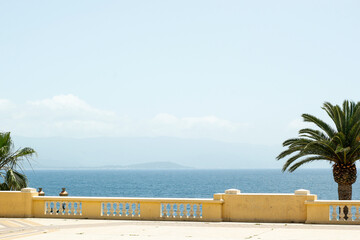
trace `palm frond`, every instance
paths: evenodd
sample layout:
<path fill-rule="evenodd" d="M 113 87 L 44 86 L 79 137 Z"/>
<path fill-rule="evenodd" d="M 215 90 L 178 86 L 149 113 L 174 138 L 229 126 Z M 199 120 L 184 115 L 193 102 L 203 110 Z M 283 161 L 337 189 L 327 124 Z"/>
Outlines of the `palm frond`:
<path fill-rule="evenodd" d="M 34 149 L 26 147 L 27 148 L 21 148 L 14 151 L 14 146 L 11 140 L 10 132 L 0 133 L 0 174 L 4 181 L 0 185 L 0 190 L 19 190 L 27 186 L 27 179 L 25 175 L 16 169 L 22 169 L 22 165 L 21 165 L 24 160 L 29 161 L 36 153 Z"/>
<path fill-rule="evenodd" d="M 309 114 L 302 114 L 303 120 L 315 124 L 319 129 L 306 128 L 300 129 L 298 138 L 292 138 L 283 142 L 283 146 L 287 148 L 276 157 L 278 160 L 289 157 L 284 164 L 282 170 L 285 171 L 287 170 L 291 172 L 306 163 L 317 160 L 323 160 L 340 164 L 352 164 L 359 160 L 360 160 L 360 102 L 355 103 L 345 100 L 341 106 L 337 105 L 333 105 L 326 101 L 321 109 L 324 109 L 334 124 L 335 128 L 331 127 L 329 124 L 318 118 Z"/>
<path fill-rule="evenodd" d="M 293 172 L 294 171 L 299 167 L 305 164 L 306 163 L 312 162 L 318 160 L 327 160 L 331 162 L 333 162 L 332 160 L 328 159 L 324 159 L 323 156 L 316 156 L 312 157 L 309 157 L 298 162 L 292 165 L 288 170 L 289 172 Z"/>
<path fill-rule="evenodd" d="M 10 190 L 20 190 L 23 188 L 27 187 L 27 181 L 28 183 L 27 177 L 23 174 L 16 171 L 12 169 L 8 169 L 8 170 L 6 173 L 5 181 Z"/>
<path fill-rule="evenodd" d="M 309 114 L 303 114 L 302 116 L 304 121 L 313 123 L 323 130 L 330 138 L 334 136 L 336 133 L 336 132 L 331 126 L 319 119 L 314 116 L 313 116 Z"/>
<path fill-rule="evenodd" d="M 304 128 L 306 129 L 301 129 L 299 132 L 300 137 L 306 137 L 315 140 L 329 140 L 329 137 L 327 136 L 322 132 L 321 131 L 308 128 Z"/>

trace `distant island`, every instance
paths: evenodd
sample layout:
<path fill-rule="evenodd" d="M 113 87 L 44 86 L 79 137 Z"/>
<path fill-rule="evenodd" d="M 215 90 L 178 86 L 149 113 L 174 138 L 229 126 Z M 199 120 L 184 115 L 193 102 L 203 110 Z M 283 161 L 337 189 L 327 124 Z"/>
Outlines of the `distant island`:
<path fill-rule="evenodd" d="M 170 162 L 147 162 L 149 163 L 144 163 L 125 165 L 112 165 L 102 166 L 98 168 L 107 169 L 191 169 L 191 167 L 181 165 L 176 163 Z"/>
<path fill-rule="evenodd" d="M 164 169 L 182 169 L 186 168 L 207 169 L 228 169 L 257 168 L 260 166 L 263 168 L 281 168 L 282 164 L 279 162 L 268 161 L 274 158 L 282 149 L 282 145 L 275 146 L 271 146 L 224 142 L 204 139 L 185 139 L 169 137 L 109 137 L 87 138 L 80 139 L 68 137 L 33 138 L 14 136 L 14 142 L 16 142 L 16 146 L 28 146 L 34 149 L 38 152 L 38 156 L 29 169 L 96 169 L 100 167 L 128 168 L 126 169 L 139 168 L 151 169 L 155 168 Z M 147 162 L 149 166 L 141 164 Z M 132 165 L 139 164 L 141 165 L 137 166 Z"/>

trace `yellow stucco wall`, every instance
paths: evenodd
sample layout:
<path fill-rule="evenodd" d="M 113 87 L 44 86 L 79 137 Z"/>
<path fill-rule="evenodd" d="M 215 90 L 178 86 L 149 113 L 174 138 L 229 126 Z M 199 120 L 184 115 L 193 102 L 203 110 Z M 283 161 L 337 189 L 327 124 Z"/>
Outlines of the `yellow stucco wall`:
<path fill-rule="evenodd" d="M 297 222 L 301 223 L 306 221 L 307 213 L 305 201 L 311 201 L 316 200 L 317 196 L 315 195 L 277 194 L 216 194 L 215 198 L 222 198 L 224 202 L 222 210 L 222 215 L 223 221 L 259 222 Z"/>
<path fill-rule="evenodd" d="M 22 189 L 22 191 L 0 191 L 0 217 L 31 217 L 32 215 L 32 205 L 33 201 L 32 200 L 33 196 L 37 196 L 38 195 L 35 189 L 29 188 L 25 188 L 27 189 Z"/>

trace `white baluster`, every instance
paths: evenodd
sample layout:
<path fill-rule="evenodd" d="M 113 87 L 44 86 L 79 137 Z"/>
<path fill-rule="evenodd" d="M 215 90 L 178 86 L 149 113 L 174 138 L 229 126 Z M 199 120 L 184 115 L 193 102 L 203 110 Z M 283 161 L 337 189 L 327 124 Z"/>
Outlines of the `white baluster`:
<path fill-rule="evenodd" d="M 58 215 L 62 215 L 63 214 L 62 209 L 62 202 L 58 202 L 57 207 L 57 211 Z"/>
<path fill-rule="evenodd" d="M 126 203 L 122 203 L 122 216 L 126 216 Z"/>
<path fill-rule="evenodd" d="M 109 211 L 108 208 L 108 202 L 105 202 L 104 205 L 104 216 L 108 216 Z"/>
<path fill-rule="evenodd" d="M 77 215 L 76 208 L 75 206 L 76 202 L 72 202 L 72 204 L 71 208 L 72 206 L 71 211 L 72 215 Z"/>
<path fill-rule="evenodd" d="M 77 202 L 76 207 L 76 215 L 81 215 L 80 208 L 80 202 Z"/>
<path fill-rule="evenodd" d="M 73 204 L 75 203 L 71 202 L 68 202 L 68 213 L 69 215 L 73 215 Z"/>
<path fill-rule="evenodd" d="M 337 217 L 338 217 L 337 209 L 337 205 L 332 205 L 333 210 L 332 215 L 332 219 L 330 220 L 334 221 L 338 221 Z"/>
<path fill-rule="evenodd" d="M 60 207 L 61 203 L 62 202 L 56 202 L 55 204 L 54 211 L 55 209 L 55 214 L 58 215 L 60 214 L 61 205 Z"/>
<path fill-rule="evenodd" d="M 136 208 L 137 209 L 136 203 L 131 203 L 131 207 L 132 207 L 131 213 L 132 217 L 135 217 L 136 215 L 136 210 L 137 212 Z"/>
<path fill-rule="evenodd" d="M 165 203 L 161 203 L 161 217 L 166 217 L 166 204 Z"/>
<path fill-rule="evenodd" d="M 164 203 L 162 205 L 162 217 L 166 218 L 167 216 L 167 205 L 168 204 Z"/>
<path fill-rule="evenodd" d="M 73 209 L 73 215 L 77 215 L 77 207 L 78 203 L 77 202 L 73 202 L 73 207 L 72 205 Z"/>
<path fill-rule="evenodd" d="M 194 216 L 197 218 L 200 218 L 200 207 L 199 206 L 201 205 L 197 204 L 194 204 L 194 208 L 195 206 L 196 208 L 194 212 Z"/>
<path fill-rule="evenodd" d="M 186 218 L 186 205 L 184 204 L 180 204 L 179 207 L 179 212 L 180 210 L 179 217 L 182 218 Z"/>
<path fill-rule="evenodd" d="M 355 206 L 355 221 L 360 221 L 360 217 L 359 210 L 360 212 L 359 206 Z"/>
<path fill-rule="evenodd" d="M 122 213 L 123 209 L 123 204 L 122 203 L 118 203 L 118 215 L 121 216 L 123 215 L 123 211 Z"/>
<path fill-rule="evenodd" d="M 163 217 L 163 212 L 164 214 L 163 207 L 163 203 L 160 203 L 160 217 Z"/>
<path fill-rule="evenodd" d="M 133 214 L 133 208 L 132 203 L 128 203 L 128 215 L 130 218 Z"/>
<path fill-rule="evenodd" d="M 348 205 L 348 212 L 347 217 L 348 217 L 347 221 L 353 221 L 353 216 L 355 215 L 352 211 L 352 205 Z"/>
<path fill-rule="evenodd" d="M 113 203 L 110 203 L 109 216 L 113 216 L 114 214 L 114 210 Z"/>
<path fill-rule="evenodd" d="M 163 206 L 163 217 L 167 218 L 168 216 L 168 208 L 169 204 L 168 203 L 164 203 Z"/>
<path fill-rule="evenodd" d="M 112 207 L 112 203 L 109 203 L 108 201 L 107 206 L 107 216 L 111 216 L 112 214 L 111 215 Z"/>
<path fill-rule="evenodd" d="M 50 211 L 49 202 L 46 201 L 45 204 L 45 214 L 50 214 Z"/>
<path fill-rule="evenodd" d="M 70 203 L 66 202 L 63 202 L 62 205 L 63 214 L 66 215 L 68 215 L 69 212 L 67 211 L 69 210 L 68 205 Z"/>
<path fill-rule="evenodd" d="M 194 205 L 190 204 L 189 203 L 190 206 L 189 217 L 192 218 L 194 217 L 194 208 L 193 210 Z"/>
<path fill-rule="evenodd" d="M 56 214 L 56 202 L 49 202 L 50 208 L 50 214 Z"/>
<path fill-rule="evenodd" d="M 202 204 L 199 204 L 198 213 L 197 214 L 199 218 L 202 218 Z"/>
<path fill-rule="evenodd" d="M 124 216 L 125 214 L 124 210 L 126 207 L 124 203 L 119 203 L 119 214 L 120 216 Z"/>
<path fill-rule="evenodd" d="M 60 213 L 63 215 L 67 214 L 66 213 L 65 208 L 66 210 L 66 202 L 62 202 L 60 206 Z"/>
<path fill-rule="evenodd" d="M 68 202 L 68 213 L 69 215 L 73 215 L 73 202 Z"/>
<path fill-rule="evenodd" d="M 116 203 L 115 204 L 115 210 L 114 215 L 116 216 L 120 216 L 119 212 L 120 206 L 118 202 Z"/>
<path fill-rule="evenodd" d="M 139 215 L 139 205 L 140 207 L 139 203 L 135 203 L 134 206 L 135 204 L 134 215 L 134 216 L 138 217 Z"/>
<path fill-rule="evenodd" d="M 176 213 L 175 211 L 176 215 L 175 217 L 178 218 L 180 218 L 180 203 L 177 203 L 176 206 Z"/>
<path fill-rule="evenodd" d="M 77 215 L 77 209 L 76 202 L 73 202 L 72 207 L 72 213 L 73 215 Z"/>
<path fill-rule="evenodd" d="M 103 202 L 101 202 L 101 216 L 104 216 L 105 214 L 105 203 Z"/>
<path fill-rule="evenodd" d="M 169 204 L 169 216 L 170 218 L 174 217 L 174 210 L 173 207 L 174 209 L 174 204 Z"/>
<path fill-rule="evenodd" d="M 345 219 L 344 220 L 345 215 L 344 212 L 344 208 L 345 206 L 343 205 L 339 205 L 339 210 L 340 214 L 339 215 L 339 219 L 340 221 L 344 221 Z"/>
<path fill-rule="evenodd" d="M 126 203 L 127 207 L 127 211 L 126 215 L 129 216 L 133 215 L 132 214 L 131 209 L 131 204 L 130 203 Z"/>
<path fill-rule="evenodd" d="M 128 203 L 129 207 L 128 217 L 129 215 L 131 217 L 133 214 L 133 208 L 132 203 Z"/>

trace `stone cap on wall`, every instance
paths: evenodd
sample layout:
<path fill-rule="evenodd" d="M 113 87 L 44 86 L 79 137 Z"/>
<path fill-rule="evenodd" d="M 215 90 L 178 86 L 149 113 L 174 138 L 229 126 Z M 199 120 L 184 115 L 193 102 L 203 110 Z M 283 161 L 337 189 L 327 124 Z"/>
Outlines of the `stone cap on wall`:
<path fill-rule="evenodd" d="M 226 191 L 225 189 L 225 194 L 236 194 L 234 195 L 239 194 L 242 192 L 238 189 L 227 189 Z"/>
<path fill-rule="evenodd" d="M 310 191 L 305 189 L 297 189 L 299 190 L 295 190 L 295 195 L 310 195 Z"/>
<path fill-rule="evenodd" d="M 21 192 L 29 192 L 34 193 L 35 192 L 36 193 L 37 192 L 36 189 L 32 188 L 23 188 L 22 187 Z"/>

